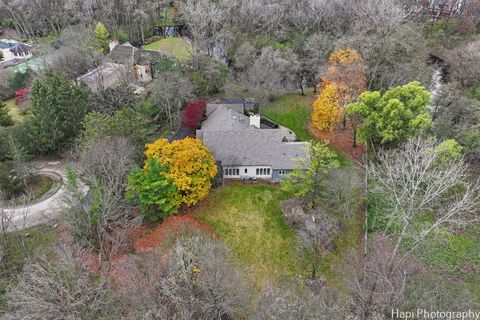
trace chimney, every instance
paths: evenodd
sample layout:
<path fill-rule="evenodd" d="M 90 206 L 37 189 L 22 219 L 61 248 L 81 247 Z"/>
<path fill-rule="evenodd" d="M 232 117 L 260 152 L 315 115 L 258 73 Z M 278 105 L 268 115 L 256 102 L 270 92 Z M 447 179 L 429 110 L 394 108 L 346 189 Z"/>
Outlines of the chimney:
<path fill-rule="evenodd" d="M 111 40 L 109 44 L 109 51 L 111 51 L 119 44 L 118 40 L 114 40 L 116 39 L 112 40 Z"/>
<path fill-rule="evenodd" d="M 253 126 L 257 128 L 260 128 L 260 115 L 252 114 L 250 114 L 250 126 Z"/>

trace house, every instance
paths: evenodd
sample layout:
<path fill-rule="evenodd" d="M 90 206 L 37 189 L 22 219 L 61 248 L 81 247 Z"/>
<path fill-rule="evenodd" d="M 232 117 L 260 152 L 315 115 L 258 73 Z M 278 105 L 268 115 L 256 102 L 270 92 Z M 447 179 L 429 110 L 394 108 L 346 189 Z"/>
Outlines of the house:
<path fill-rule="evenodd" d="M 77 78 L 77 84 L 83 83 L 92 91 L 96 91 L 103 90 L 116 85 L 122 82 L 126 82 L 130 84 L 134 82 L 141 84 L 145 84 L 151 81 L 155 75 L 155 63 L 165 56 L 161 52 L 150 51 L 133 47 L 129 42 L 119 45 L 112 45 L 111 50 L 105 58 L 104 62 L 100 67 L 96 68 Z"/>
<path fill-rule="evenodd" d="M 255 111 L 255 104 L 251 102 L 247 99 L 240 99 L 222 98 L 218 98 L 207 104 L 207 115 L 209 112 L 209 107 L 211 111 L 218 106 L 222 106 L 236 111 L 242 113 L 246 111 Z"/>
<path fill-rule="evenodd" d="M 229 105 L 212 103 L 207 105 L 206 119 L 202 124 L 201 128 L 196 133 L 197 138 L 203 141 L 203 144 L 209 148 L 216 160 L 220 165 L 224 179 L 239 179 L 248 178 L 265 179 L 279 181 L 296 167 L 308 164 L 309 152 L 308 153 L 309 143 L 296 141 L 295 134 L 287 128 L 278 125 L 272 126 L 264 123 L 259 115 L 251 113 L 247 116 L 244 109 L 235 104 L 230 109 Z M 298 161 L 303 158 L 306 162 Z"/>
<path fill-rule="evenodd" d="M 22 62 L 31 58 L 32 56 L 31 48 L 27 45 L 20 42 L 14 40 L 0 39 L 0 51 L 2 54 L 3 58 L 0 62 L 0 68 L 5 68 L 16 65 Z"/>

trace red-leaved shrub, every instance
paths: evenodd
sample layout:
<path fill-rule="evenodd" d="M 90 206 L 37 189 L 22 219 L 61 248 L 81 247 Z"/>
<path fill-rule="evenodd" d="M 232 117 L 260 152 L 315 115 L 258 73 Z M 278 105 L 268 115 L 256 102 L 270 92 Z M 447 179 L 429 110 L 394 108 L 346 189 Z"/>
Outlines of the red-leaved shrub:
<path fill-rule="evenodd" d="M 190 102 L 189 102 L 185 109 L 183 110 L 182 115 L 182 126 L 184 126 L 193 129 L 198 129 L 200 126 L 202 117 L 206 110 L 206 105 L 205 101 L 201 100 L 195 100 Z"/>

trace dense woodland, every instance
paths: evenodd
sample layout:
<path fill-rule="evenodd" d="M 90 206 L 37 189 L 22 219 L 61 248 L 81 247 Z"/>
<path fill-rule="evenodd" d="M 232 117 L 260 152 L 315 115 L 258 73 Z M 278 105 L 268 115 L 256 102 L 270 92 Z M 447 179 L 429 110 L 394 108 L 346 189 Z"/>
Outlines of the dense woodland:
<path fill-rule="evenodd" d="M 480 311 L 480 1 L 348 0 L 110 0 L 0 0 L 0 38 L 19 40 L 31 46 L 36 67 L 0 69 L 0 319 L 392 319 L 392 310 L 417 310 L 449 312 Z M 211 151 L 194 137 L 172 140 L 177 131 L 200 129 L 207 102 L 219 97 L 242 98 L 254 103 L 259 114 L 294 131 L 299 140 L 310 141 L 310 160 L 279 183 L 223 182 Z M 159 41 L 168 41 L 166 56 L 154 64 L 155 77 L 138 95 L 133 78 L 126 73 L 118 85 L 94 92 L 76 79 L 105 62 L 111 40 L 151 50 Z M 40 201 L 53 190 L 61 190 L 63 208 L 58 218 L 30 228 L 27 205 Z M 64 173 L 62 182 L 39 175 L 38 164 L 59 161 Z M 174 38 L 162 37 L 169 27 L 176 28 Z"/>

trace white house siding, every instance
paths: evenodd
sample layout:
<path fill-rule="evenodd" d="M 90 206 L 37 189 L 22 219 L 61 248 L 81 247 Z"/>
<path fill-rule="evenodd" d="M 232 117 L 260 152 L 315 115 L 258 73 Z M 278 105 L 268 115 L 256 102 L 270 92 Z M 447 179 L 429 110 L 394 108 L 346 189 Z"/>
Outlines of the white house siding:
<path fill-rule="evenodd" d="M 152 81 L 152 77 L 151 70 L 150 66 L 148 66 L 136 65 L 135 67 L 136 75 L 139 81 L 144 83 Z"/>
<path fill-rule="evenodd" d="M 270 166 L 223 166 L 223 177 L 227 179 L 240 179 L 246 177 L 254 177 L 260 179 L 272 179 L 272 175 L 273 171 Z M 261 174 L 261 172 L 257 173 L 257 169 L 263 169 L 269 171 L 269 174 Z M 229 169 L 232 170 L 233 175 L 225 174 Z M 238 170 L 238 175 L 237 172 L 233 170 Z"/>

